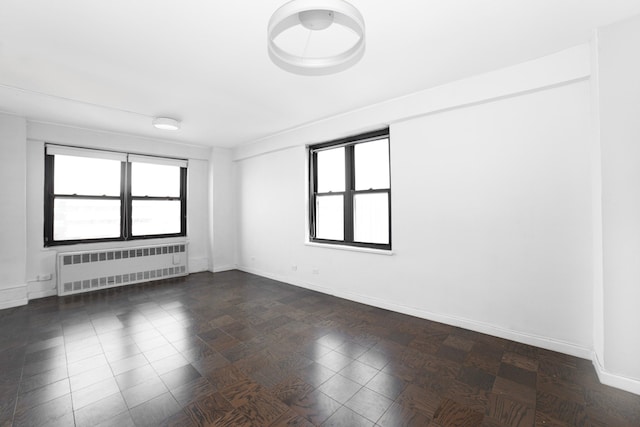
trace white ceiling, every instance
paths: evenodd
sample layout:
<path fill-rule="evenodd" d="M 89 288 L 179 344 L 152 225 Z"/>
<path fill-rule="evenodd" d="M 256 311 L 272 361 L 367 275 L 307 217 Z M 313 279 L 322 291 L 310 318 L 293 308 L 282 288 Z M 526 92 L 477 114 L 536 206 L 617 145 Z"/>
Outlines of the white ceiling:
<path fill-rule="evenodd" d="M 309 77 L 289 74 L 269 62 L 266 45 L 266 27 L 271 14 L 287 0 L 0 0 L 0 111 L 21 115 L 33 120 L 220 147 L 232 147 L 311 122 L 455 80 L 549 54 L 590 40 L 594 28 L 640 13 L 640 0 L 350 0 L 366 19 L 367 46 L 364 58 L 354 67 L 336 75 Z M 158 131 L 151 126 L 152 116 L 169 116 L 182 120 L 182 129 L 176 132 Z"/>

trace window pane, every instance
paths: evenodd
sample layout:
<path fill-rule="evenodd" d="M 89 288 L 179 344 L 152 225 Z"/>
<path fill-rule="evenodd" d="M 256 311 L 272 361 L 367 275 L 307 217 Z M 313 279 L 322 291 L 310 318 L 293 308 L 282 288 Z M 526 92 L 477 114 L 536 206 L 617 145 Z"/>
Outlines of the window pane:
<path fill-rule="evenodd" d="M 68 199 L 54 199 L 54 240 L 72 240 L 102 238 L 112 238 L 120 236 L 120 200 Z"/>
<path fill-rule="evenodd" d="M 120 196 L 121 167 L 121 162 L 116 160 L 59 155 L 55 155 L 54 183 L 54 194 L 99 195 Z"/>
<path fill-rule="evenodd" d="M 339 240 L 344 240 L 344 226 L 343 195 L 332 195 L 330 196 L 320 196 L 316 197 L 316 238 L 320 239 Z"/>
<path fill-rule="evenodd" d="M 345 147 L 331 149 L 317 152 L 317 174 L 318 184 L 317 192 L 322 193 L 333 191 L 334 192 L 341 192 L 345 190 Z"/>
<path fill-rule="evenodd" d="M 383 139 L 354 145 L 355 167 L 355 190 L 361 190 L 390 188 L 389 169 L 389 152 L 388 139 Z"/>
<path fill-rule="evenodd" d="M 167 197 L 180 197 L 180 167 L 176 166 L 162 165 L 135 162 L 131 164 L 132 173 L 131 184 L 132 196 Z"/>
<path fill-rule="evenodd" d="M 367 194 L 357 194 L 354 198 L 354 240 L 358 242 L 370 243 L 389 244 L 389 210 L 388 193 L 369 193 Z"/>
<path fill-rule="evenodd" d="M 136 236 L 140 236 L 162 234 L 173 234 L 180 233 L 181 229 L 181 203 L 177 200 L 166 201 L 162 200 L 132 200 L 132 235 Z"/>

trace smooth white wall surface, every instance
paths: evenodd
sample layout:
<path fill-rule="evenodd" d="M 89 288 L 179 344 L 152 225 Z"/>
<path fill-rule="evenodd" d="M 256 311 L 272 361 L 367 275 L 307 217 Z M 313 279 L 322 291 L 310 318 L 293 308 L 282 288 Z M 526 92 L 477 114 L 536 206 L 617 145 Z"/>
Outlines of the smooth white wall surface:
<path fill-rule="evenodd" d="M 586 357 L 592 347 L 592 241 L 590 161 L 590 106 L 588 81 L 583 80 L 556 87 L 412 119 L 391 126 L 391 147 L 393 256 L 305 245 L 306 209 L 305 147 L 301 145 L 237 161 L 239 265 L 245 270 L 352 299 Z"/>
<path fill-rule="evenodd" d="M 602 238 L 603 234 L 602 225 L 602 163 L 600 138 L 599 107 L 599 75 L 597 32 L 594 31 L 591 46 L 591 76 L 590 81 L 592 125 L 591 129 L 592 157 L 592 169 L 591 178 L 592 186 L 593 244 L 593 351 L 592 357 L 596 370 L 603 359 L 604 349 L 604 331 L 603 320 L 604 316 L 603 301 L 604 284 L 603 279 L 603 245 Z"/>
<path fill-rule="evenodd" d="M 210 242 L 211 262 L 208 270 L 214 272 L 228 270 L 236 267 L 236 236 L 237 226 L 236 215 L 234 166 L 232 160 L 232 151 L 228 149 L 214 148 L 211 152 L 209 173 L 211 190 L 209 195 L 210 199 L 209 209 L 210 221 Z"/>
<path fill-rule="evenodd" d="M 20 166 L 23 174 L 26 166 L 27 176 L 27 231 L 26 235 L 27 251 L 27 271 L 29 298 L 36 298 L 56 294 L 55 256 L 58 251 L 72 251 L 91 250 L 102 248 L 150 245 L 174 241 L 184 241 L 184 238 L 138 240 L 129 242 L 114 242 L 61 246 L 45 249 L 43 244 L 44 154 L 44 143 L 49 142 L 91 148 L 118 150 L 134 153 L 185 158 L 189 159 L 188 176 L 188 198 L 187 219 L 189 250 L 189 268 L 191 272 L 207 271 L 209 262 L 208 203 L 209 185 L 208 176 L 210 148 L 190 146 L 124 135 L 39 123 L 28 123 L 26 138 L 20 145 L 28 152 L 28 157 Z M 51 279 L 38 280 L 46 276 L 51 274 Z"/>
<path fill-rule="evenodd" d="M 190 159 L 188 167 L 188 185 L 187 208 L 187 233 L 189 244 L 189 272 L 192 273 L 206 271 L 209 269 L 209 263 L 208 214 L 209 213 L 208 204 L 209 185 L 208 181 L 209 165 L 208 159 L 204 160 L 200 159 Z"/>
<path fill-rule="evenodd" d="M 43 244 L 44 218 L 44 143 L 40 141 L 25 141 L 21 143 L 26 147 L 27 153 L 26 163 L 22 166 L 27 176 L 26 196 L 27 210 L 26 216 L 27 226 L 26 240 L 27 254 L 27 271 L 28 295 L 29 299 L 48 296 L 56 294 L 55 286 L 56 280 L 55 263 L 56 249 L 45 249 Z M 48 273 L 52 276 L 47 277 Z"/>
<path fill-rule="evenodd" d="M 602 194 L 604 273 L 603 301 L 604 359 L 604 370 L 613 374 L 636 380 L 635 391 L 640 394 L 640 311 L 637 306 L 640 301 L 640 55 L 640 16 L 602 28 L 598 34 L 599 78 L 600 141 L 602 152 Z"/>
<path fill-rule="evenodd" d="M 330 287 L 333 276 L 328 265 L 320 261 L 316 263 L 312 256 L 317 249 L 304 246 L 305 238 L 305 148 L 300 146 L 251 158 L 237 163 L 238 209 L 238 263 L 242 268 L 268 275 L 280 277 L 287 281 L 312 281 L 311 270 L 318 266 L 324 267 L 322 281 L 319 276 L 314 284 L 319 285 L 327 281 Z M 291 269 L 297 265 L 297 272 Z"/>
<path fill-rule="evenodd" d="M 423 300 L 427 311 L 478 321 L 528 335 L 543 337 L 587 349 L 591 347 L 591 255 L 590 116 L 588 82 L 580 82 L 565 86 L 410 121 L 392 128 L 392 156 L 394 212 L 394 248 L 405 264 L 403 269 L 414 270 L 415 277 L 406 286 L 404 305 Z"/>
<path fill-rule="evenodd" d="M 2 153 L 0 157 L 0 219 L 0 309 L 18 305 L 26 303 L 27 290 L 26 282 L 26 175 L 24 167 L 26 160 L 26 122 L 24 118 L 0 114 L 0 148 Z"/>
<path fill-rule="evenodd" d="M 571 81 L 588 78 L 591 72 L 590 61 L 590 45 L 581 44 L 557 53 L 428 89 L 317 121 L 264 138 L 253 143 L 239 146 L 234 151 L 234 159 L 241 159 L 306 143 L 320 142 L 347 136 L 423 115 L 474 104 L 565 83 Z"/>

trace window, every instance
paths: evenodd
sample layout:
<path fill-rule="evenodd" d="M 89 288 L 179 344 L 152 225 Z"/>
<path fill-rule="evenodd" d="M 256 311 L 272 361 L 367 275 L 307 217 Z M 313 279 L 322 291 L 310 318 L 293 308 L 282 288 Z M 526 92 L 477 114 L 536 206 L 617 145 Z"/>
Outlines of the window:
<path fill-rule="evenodd" d="M 309 146 L 310 178 L 309 211 L 310 215 L 309 226 L 310 240 L 314 242 L 391 250 L 391 216 L 390 199 L 391 195 L 389 151 L 389 133 L 387 129 L 353 137 L 316 145 Z"/>
<path fill-rule="evenodd" d="M 46 246 L 102 241 L 116 241 L 163 237 L 186 236 L 186 160 L 181 160 L 51 145 L 47 145 L 45 157 L 45 216 L 44 241 Z"/>

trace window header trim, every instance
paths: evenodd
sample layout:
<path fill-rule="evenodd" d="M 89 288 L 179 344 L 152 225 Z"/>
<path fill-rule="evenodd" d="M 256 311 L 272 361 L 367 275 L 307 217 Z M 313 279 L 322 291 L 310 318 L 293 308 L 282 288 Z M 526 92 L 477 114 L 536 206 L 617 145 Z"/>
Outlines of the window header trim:
<path fill-rule="evenodd" d="M 321 151 L 325 149 L 329 149 L 361 143 L 368 142 L 389 137 L 389 127 L 357 135 L 321 143 L 307 145 L 308 149 L 314 152 Z"/>
<path fill-rule="evenodd" d="M 144 163 L 160 165 L 173 166 L 177 166 L 182 168 L 186 168 L 188 164 L 188 160 L 183 160 L 168 158 L 163 158 L 154 156 L 129 154 L 128 159 L 129 162 Z"/>
<path fill-rule="evenodd" d="M 48 155 L 61 155 L 116 160 L 122 162 L 134 162 L 176 166 L 186 168 L 188 165 L 188 160 L 184 159 L 143 154 L 138 154 L 123 152 L 73 146 L 69 146 L 49 143 L 45 143 L 45 153 Z"/>
<path fill-rule="evenodd" d="M 53 145 L 47 144 L 45 146 L 47 155 L 59 155 L 80 157 L 104 159 L 107 160 L 114 160 L 122 162 L 126 162 L 127 154 L 113 151 L 108 151 L 93 149 L 87 149 L 75 147 L 58 145 Z"/>

